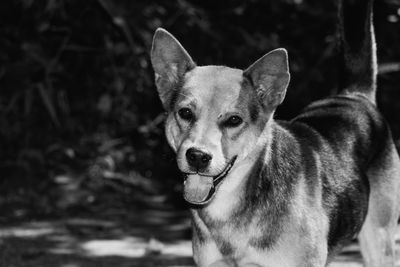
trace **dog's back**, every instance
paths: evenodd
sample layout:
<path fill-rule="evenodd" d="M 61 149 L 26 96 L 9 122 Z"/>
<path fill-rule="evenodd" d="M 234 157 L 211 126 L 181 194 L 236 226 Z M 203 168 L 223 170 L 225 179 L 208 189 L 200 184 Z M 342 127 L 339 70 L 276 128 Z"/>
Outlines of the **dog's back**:
<path fill-rule="evenodd" d="M 372 11 L 373 1 L 355 0 L 351 1 L 339 1 L 339 21 L 341 60 L 340 87 L 336 96 L 317 101 L 306 107 L 301 114 L 288 123 L 281 125 L 303 144 L 303 166 L 311 176 L 307 178 L 311 184 L 316 183 L 313 179 L 320 176 L 323 192 L 323 203 L 329 217 L 330 225 L 328 240 L 328 250 L 332 256 L 342 245 L 356 236 L 360 231 L 365 219 L 366 221 L 360 236 L 362 252 L 368 266 L 393 266 L 393 238 L 390 237 L 393 233 L 399 212 L 399 194 L 400 166 L 397 152 L 387 123 L 376 107 L 376 80 L 377 70 L 375 40 L 372 22 Z M 384 256 L 374 250 L 382 250 L 384 246 Z M 310 155 L 314 160 L 309 161 Z"/>
<path fill-rule="evenodd" d="M 306 108 L 303 113 L 290 122 L 282 124 L 284 128 L 294 136 L 301 146 L 302 169 L 311 188 L 316 184 L 321 183 L 323 204 L 325 211 L 329 218 L 328 251 L 333 254 L 347 242 L 351 241 L 360 230 L 367 213 L 370 189 L 367 172 L 373 159 L 383 157 L 390 145 L 390 132 L 385 122 L 373 103 L 365 97 L 360 95 L 339 95 L 334 97 L 316 102 Z M 315 179 L 320 179 L 317 183 Z"/>

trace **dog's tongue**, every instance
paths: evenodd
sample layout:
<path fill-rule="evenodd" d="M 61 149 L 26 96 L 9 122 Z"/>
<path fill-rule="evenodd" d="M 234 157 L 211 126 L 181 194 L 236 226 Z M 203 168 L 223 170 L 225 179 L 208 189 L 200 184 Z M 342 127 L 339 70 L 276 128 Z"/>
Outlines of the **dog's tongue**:
<path fill-rule="evenodd" d="M 200 203 L 206 200 L 213 186 L 213 178 L 211 177 L 201 176 L 196 174 L 194 175 L 188 175 L 185 181 L 184 186 L 184 197 L 188 202 L 195 203 Z"/>

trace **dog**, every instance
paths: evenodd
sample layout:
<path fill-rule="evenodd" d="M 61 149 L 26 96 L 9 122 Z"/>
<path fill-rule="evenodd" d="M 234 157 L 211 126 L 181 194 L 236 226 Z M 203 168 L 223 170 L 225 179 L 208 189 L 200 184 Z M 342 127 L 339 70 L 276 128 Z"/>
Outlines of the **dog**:
<path fill-rule="evenodd" d="M 197 66 L 182 45 L 164 29 L 156 29 L 151 52 L 151 60 L 155 75 L 155 83 L 163 106 L 167 113 L 165 130 L 168 143 L 176 153 L 178 166 L 183 175 L 183 197 L 190 205 L 193 228 L 193 253 L 196 266 L 207 267 L 227 266 L 300 267 L 327 266 L 343 246 L 358 236 L 365 267 L 395 267 L 394 250 L 394 233 L 400 209 L 400 161 L 388 125 L 376 106 L 376 80 L 377 72 L 376 53 L 372 15 L 372 0 L 344 0 L 338 4 L 341 57 L 341 82 L 337 94 L 312 103 L 291 121 L 277 121 L 272 115 L 284 99 L 290 78 L 287 50 L 280 48 L 267 53 L 244 71 L 224 66 Z"/>

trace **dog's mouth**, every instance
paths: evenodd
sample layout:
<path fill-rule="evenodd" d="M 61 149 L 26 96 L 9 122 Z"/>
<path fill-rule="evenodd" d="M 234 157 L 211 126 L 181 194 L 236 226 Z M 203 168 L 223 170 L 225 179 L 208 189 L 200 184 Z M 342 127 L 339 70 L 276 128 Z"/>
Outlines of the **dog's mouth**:
<path fill-rule="evenodd" d="M 233 166 L 236 160 L 237 156 L 235 156 L 229 162 L 224 169 L 219 175 L 215 176 L 203 176 L 200 174 L 184 174 L 184 199 L 191 204 L 198 205 L 204 205 L 209 203 L 215 194 L 217 187 L 225 177 L 226 177 Z"/>

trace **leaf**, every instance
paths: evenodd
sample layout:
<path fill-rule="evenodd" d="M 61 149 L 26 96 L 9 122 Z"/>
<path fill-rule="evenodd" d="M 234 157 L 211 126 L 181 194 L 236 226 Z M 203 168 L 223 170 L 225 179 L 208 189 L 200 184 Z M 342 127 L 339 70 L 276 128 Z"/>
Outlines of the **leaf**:
<path fill-rule="evenodd" d="M 54 124 L 58 127 L 60 127 L 60 125 L 56 112 L 54 105 L 50 96 L 46 90 L 45 89 L 42 83 L 39 83 L 38 86 L 39 93 L 43 102 L 43 103 L 49 114 Z"/>
<path fill-rule="evenodd" d="M 29 115 L 30 114 L 32 110 L 33 96 L 33 92 L 30 87 L 29 89 L 25 91 L 24 104 L 24 109 L 25 115 Z"/>
<path fill-rule="evenodd" d="M 34 2 L 34 0 L 23 0 L 21 1 L 23 8 L 27 9 L 31 7 L 32 7 L 32 6 Z"/>
<path fill-rule="evenodd" d="M 98 110 L 104 114 L 109 114 L 112 108 L 112 100 L 109 94 L 103 94 L 98 101 L 97 106 Z"/>

